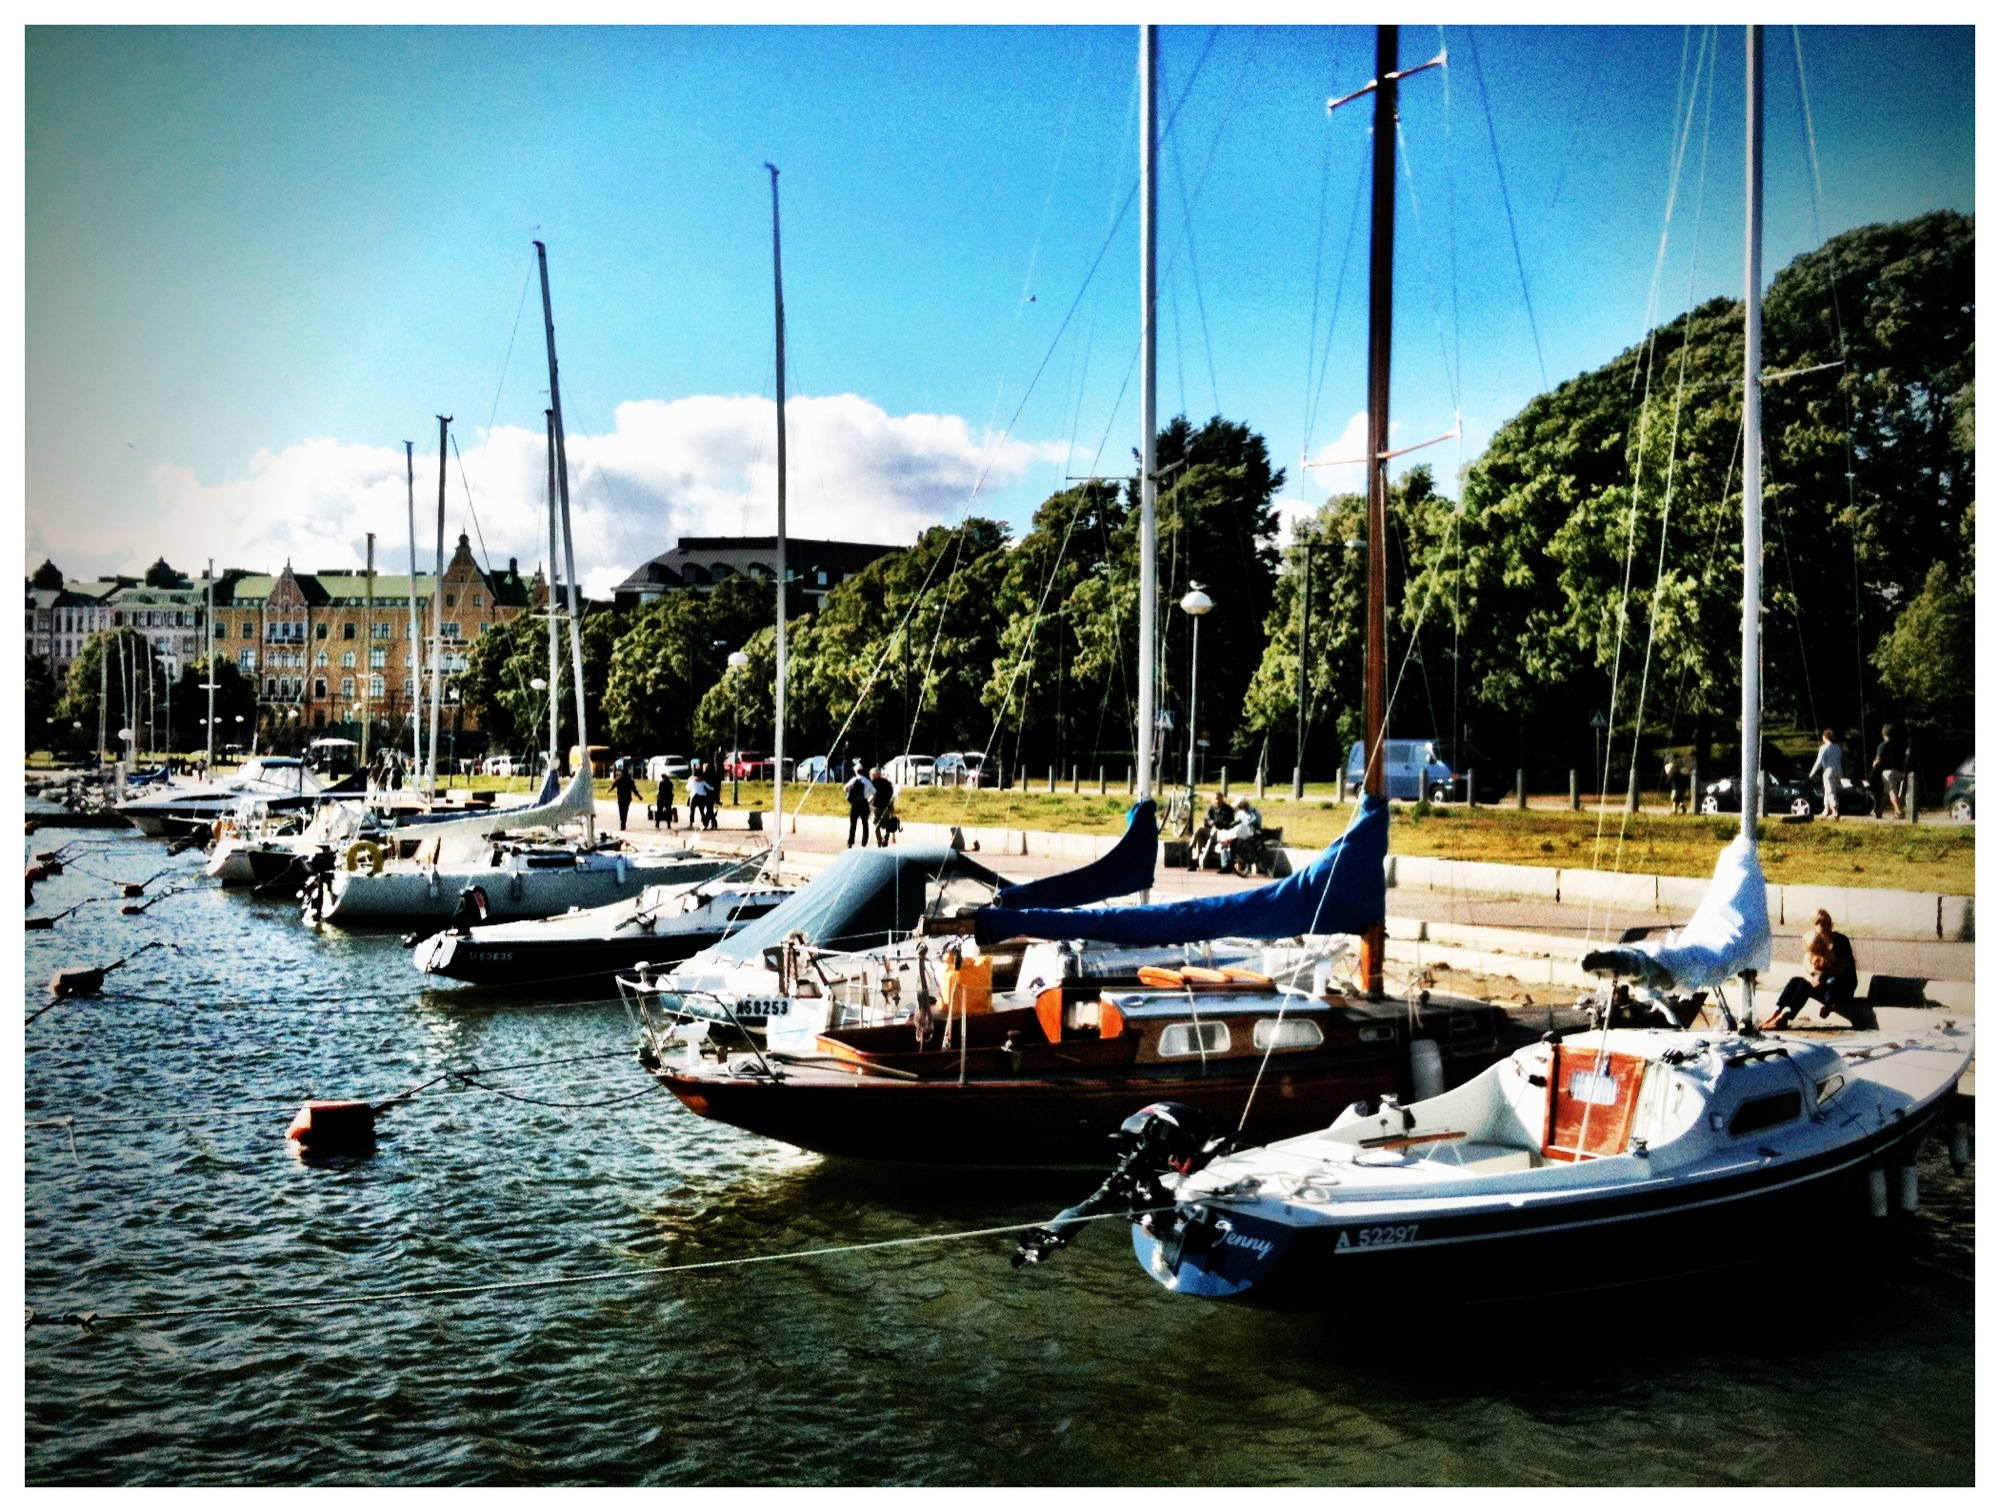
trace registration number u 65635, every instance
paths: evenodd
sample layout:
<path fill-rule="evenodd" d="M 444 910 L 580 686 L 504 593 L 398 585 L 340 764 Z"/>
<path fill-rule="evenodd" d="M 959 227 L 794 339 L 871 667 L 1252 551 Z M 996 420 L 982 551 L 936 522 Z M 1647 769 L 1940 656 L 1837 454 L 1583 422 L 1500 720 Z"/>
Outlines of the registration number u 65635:
<path fill-rule="evenodd" d="M 1391 1246 L 1409 1243 L 1416 1239 L 1420 1225 L 1412 1223 L 1383 1225 L 1341 1230 L 1336 1241 L 1336 1249 Z"/>

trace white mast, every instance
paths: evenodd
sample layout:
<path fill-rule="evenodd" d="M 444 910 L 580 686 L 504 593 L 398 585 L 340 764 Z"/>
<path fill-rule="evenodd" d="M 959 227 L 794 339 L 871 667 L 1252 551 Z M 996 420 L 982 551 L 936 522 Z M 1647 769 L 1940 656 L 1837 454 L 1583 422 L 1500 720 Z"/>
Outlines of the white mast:
<path fill-rule="evenodd" d="M 547 434 L 547 504 L 549 531 L 549 544 L 545 606 L 548 622 L 548 654 L 549 760 L 552 767 L 559 767 L 560 671 L 560 644 L 559 613 L 556 601 L 556 564 L 559 546 L 557 521 L 556 434 L 554 410 L 545 410 L 545 426 Z"/>
<path fill-rule="evenodd" d="M 1760 784 L 1761 748 L 1761 658 L 1760 615 L 1762 578 L 1761 465 L 1761 273 L 1763 114 L 1762 28 L 1754 25 L 1746 28 L 1746 156 L 1744 432 L 1742 666 L 1740 789 L 1742 801 L 1739 833 L 1754 844 Z"/>
<path fill-rule="evenodd" d="M 544 318 L 550 394 L 550 414 L 553 421 L 564 574 L 566 578 L 573 680 L 575 686 L 577 742 L 580 771 L 590 769 L 590 752 L 587 729 L 580 634 L 581 627 L 579 593 L 574 561 L 570 516 L 565 434 L 560 401 L 557 358 L 544 243 L 536 242 Z M 594 836 L 594 805 L 586 809 L 586 836 Z"/>
<path fill-rule="evenodd" d="M 209 780 L 214 767 L 215 696 L 217 680 L 214 652 L 214 584 L 213 561 L 211 557 L 204 576 L 207 602 L 206 607 L 206 627 L 205 686 L 207 693 L 207 734 L 203 772 L 204 780 Z"/>
<path fill-rule="evenodd" d="M 1141 419 L 1138 686 L 1139 697 L 1135 748 L 1136 795 L 1141 801 L 1151 796 L 1155 731 L 1155 631 L 1157 584 L 1156 522 L 1156 358 L 1155 347 L 1156 215 L 1155 157 L 1157 129 L 1154 100 L 1157 47 L 1154 27 L 1140 26 L 1140 108 L 1141 164 L 1140 221 L 1141 249 Z"/>
<path fill-rule="evenodd" d="M 432 613 L 432 635 L 430 681 L 430 725 L 424 786 L 427 797 L 435 792 L 437 757 L 440 734 L 442 659 L 442 584 L 444 569 L 443 555 L 447 456 L 447 429 L 452 417 L 438 415 L 440 446 L 435 571 L 431 597 Z"/>
<path fill-rule="evenodd" d="M 408 636 L 410 647 L 410 660 L 412 760 L 411 772 L 413 776 L 421 773 L 423 760 L 422 695 L 423 658 L 416 585 L 418 568 L 414 516 L 413 442 L 406 441 L 406 476 L 409 530 L 410 570 L 408 582 Z"/>
<path fill-rule="evenodd" d="M 776 346 L 776 409 L 777 439 L 776 552 L 777 556 L 773 774 L 774 788 L 774 830 L 771 859 L 774 863 L 781 851 L 784 833 L 783 789 L 787 682 L 786 597 L 788 562 L 786 523 L 786 445 L 785 334 L 779 218 L 778 169 L 767 161 L 772 195 L 774 294 Z"/>

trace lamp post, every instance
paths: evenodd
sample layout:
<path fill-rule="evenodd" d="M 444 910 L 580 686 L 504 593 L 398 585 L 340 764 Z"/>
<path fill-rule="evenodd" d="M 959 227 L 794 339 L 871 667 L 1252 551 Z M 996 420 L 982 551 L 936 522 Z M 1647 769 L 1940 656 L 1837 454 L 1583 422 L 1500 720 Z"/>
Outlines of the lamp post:
<path fill-rule="evenodd" d="M 1188 706 L 1188 746 L 1186 772 L 1190 825 L 1192 825 L 1195 805 L 1198 667 L 1199 627 L 1201 619 L 1213 606 L 1213 601 L 1201 588 L 1199 584 L 1190 582 L 1190 590 L 1179 602 L 1179 607 L 1192 618 L 1190 683 Z"/>
<path fill-rule="evenodd" d="M 732 698 L 732 743 L 734 750 L 734 758 L 731 763 L 732 779 L 732 806 L 740 806 L 740 777 L 741 759 L 740 736 L 740 691 L 739 696 Z M 747 654 L 739 650 L 731 652 L 727 658 L 727 666 L 733 670 L 748 666 L 749 660 Z"/>
<path fill-rule="evenodd" d="M 538 693 L 546 691 L 549 686 L 548 680 L 538 676 L 530 679 L 529 686 Z M 556 759 L 555 742 L 552 738 L 550 751 L 548 753 L 548 760 L 551 765 Z"/>

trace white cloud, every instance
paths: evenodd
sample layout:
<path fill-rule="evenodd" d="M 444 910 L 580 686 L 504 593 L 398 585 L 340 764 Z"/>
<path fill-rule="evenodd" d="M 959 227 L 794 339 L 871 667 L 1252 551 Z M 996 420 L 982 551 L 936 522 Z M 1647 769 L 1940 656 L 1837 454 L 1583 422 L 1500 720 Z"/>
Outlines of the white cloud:
<path fill-rule="evenodd" d="M 139 572 L 157 556 L 197 573 L 204 561 L 274 571 L 288 560 L 301 571 L 356 566 L 363 560 L 365 533 L 375 531 L 378 571 L 406 571 L 409 561 L 408 494 L 402 449 L 315 438 L 251 457 L 242 477 L 206 484 L 187 467 L 164 463 L 152 472 L 152 507 L 114 531 L 102 517 L 74 522 L 32 515 L 30 551 L 51 555 L 73 578 L 95 571 Z M 773 402 L 749 396 L 699 396 L 672 401 L 634 400 L 617 406 L 609 433 L 566 438 L 577 573 L 588 592 L 600 594 L 685 534 L 770 534 L 775 530 L 776 440 Z M 960 518 L 983 475 L 985 492 L 1014 483 L 1036 462 L 1061 459 L 1062 446 L 1007 440 L 988 446 L 958 416 L 890 413 L 849 393 L 788 401 L 788 531 L 791 535 L 907 544 L 927 525 Z M 462 439 L 446 470 L 446 546 L 462 530 L 501 568 L 511 556 L 529 573 L 548 556 L 544 438 L 538 431 L 506 426 Z M 415 451 L 415 508 L 420 570 L 433 564 L 438 490 L 435 438 Z"/>

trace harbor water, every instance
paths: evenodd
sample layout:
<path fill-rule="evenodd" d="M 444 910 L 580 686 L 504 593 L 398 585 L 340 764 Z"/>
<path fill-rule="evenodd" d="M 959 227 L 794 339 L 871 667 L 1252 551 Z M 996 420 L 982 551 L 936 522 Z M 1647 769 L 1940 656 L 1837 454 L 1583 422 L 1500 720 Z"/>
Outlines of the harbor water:
<path fill-rule="evenodd" d="M 27 1328 L 24 1449 L 29 1484 L 1268 1485 L 1971 1484 L 1974 1475 L 1973 1174 L 1954 1175 L 1935 1142 L 1922 1159 L 1923 1209 L 1893 1261 L 1835 1254 L 1637 1293 L 1598 1293 L 1467 1315 L 1422 1294 L 1383 1293 L 1365 1338 L 1329 1323 L 1170 1297 L 1141 1273 L 1121 1225 L 1099 1224 L 1041 1267 L 1013 1271 L 1011 1226 L 1043 1220 L 1094 1184 L 1091 1175 L 932 1174 L 822 1160 L 695 1117 L 652 1086 L 633 1057 L 637 1030 L 622 1004 L 425 991 L 393 934 L 313 934 L 290 908 L 199 885 L 198 861 L 133 834 L 42 829 L 27 854 L 77 844 L 62 874 L 36 885 L 33 916 L 106 897 L 24 939 L 25 1012 L 43 1008 L 54 972 L 124 959 L 99 996 L 62 999 L 25 1028 L 25 1302 L 42 1316 L 318 1305 Z M 291 1152 L 284 1130 L 306 1097 L 383 1097 L 435 1082 L 385 1113 L 373 1155 L 310 1165 Z M 438 1294 L 443 1290 L 589 1273 L 590 1284 Z M 132 915 L 111 895 L 164 869 Z"/>

